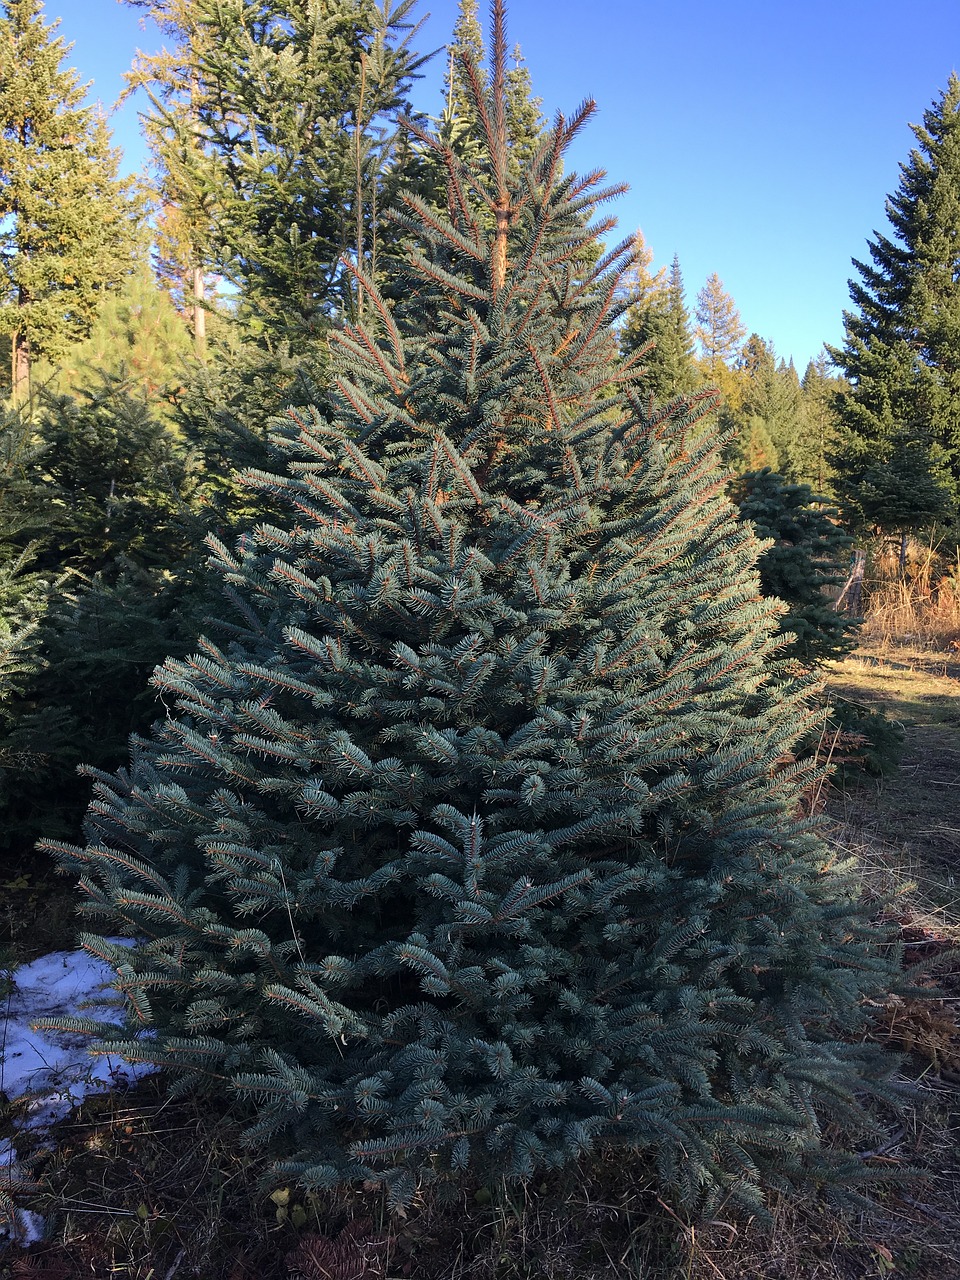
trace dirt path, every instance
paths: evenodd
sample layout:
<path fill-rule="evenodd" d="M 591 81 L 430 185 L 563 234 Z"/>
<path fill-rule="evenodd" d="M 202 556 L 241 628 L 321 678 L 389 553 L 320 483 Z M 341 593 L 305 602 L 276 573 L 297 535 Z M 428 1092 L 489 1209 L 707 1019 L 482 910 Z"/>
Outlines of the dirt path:
<path fill-rule="evenodd" d="M 830 669 L 830 691 L 882 711 L 904 726 L 904 750 L 898 771 L 886 777 L 835 790 L 828 811 L 867 842 L 882 845 L 907 877 L 916 880 L 923 896 L 954 920 L 960 917 L 960 667 L 952 657 L 904 648 L 887 648 L 883 650 L 864 649 Z"/>

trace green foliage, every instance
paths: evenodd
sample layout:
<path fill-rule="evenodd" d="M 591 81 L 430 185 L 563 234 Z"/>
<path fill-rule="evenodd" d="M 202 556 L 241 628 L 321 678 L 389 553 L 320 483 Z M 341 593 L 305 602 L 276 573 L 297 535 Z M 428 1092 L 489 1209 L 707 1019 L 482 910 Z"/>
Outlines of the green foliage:
<path fill-rule="evenodd" d="M 479 93 L 488 91 L 486 68 L 487 52 L 478 16 L 477 0 L 459 0 L 458 13 L 451 42 L 447 47 L 448 69 L 445 82 L 447 110 L 439 123 L 438 136 L 443 140 L 449 135 L 462 158 L 482 164 L 482 149 Z M 543 101 L 533 94 L 530 75 L 517 44 L 512 53 L 513 66 L 506 69 L 504 75 L 505 130 L 509 157 L 509 176 L 515 182 L 544 138 L 546 123 L 541 111 Z"/>
<path fill-rule="evenodd" d="M 753 333 L 744 345 L 737 362 L 735 395 L 730 397 L 724 411 L 725 420 L 733 434 L 724 459 L 738 474 L 766 469 L 781 473 L 791 484 L 809 483 L 812 477 L 825 475 L 824 455 L 825 439 L 830 430 L 830 412 L 823 399 L 837 384 L 811 363 L 802 386 L 792 362 L 778 361 L 773 343 Z"/>
<path fill-rule="evenodd" d="M 158 285 L 146 261 L 105 298 L 86 339 L 65 351 L 55 367 L 41 363 L 36 372 L 36 380 L 48 394 L 100 396 L 108 382 L 120 385 L 150 404 L 151 411 L 172 417 L 172 399 L 186 378 L 193 348 L 188 327 L 171 302 L 169 294 Z"/>
<path fill-rule="evenodd" d="M 621 352 L 625 357 L 643 351 L 642 361 L 646 371 L 644 386 L 661 403 L 695 390 L 703 381 L 694 359 L 694 346 L 679 260 L 675 256 L 669 274 L 659 273 L 656 278 L 641 279 L 631 292 L 631 301 L 621 333 Z"/>
<path fill-rule="evenodd" d="M 960 291 L 956 277 L 956 241 L 960 231 L 960 79 L 951 74 L 946 90 L 913 129 L 918 144 L 902 166 L 899 187 L 886 203 L 893 236 L 878 234 L 869 242 L 871 263 L 854 262 L 860 277 L 849 286 L 855 310 L 845 314 L 846 337 L 842 349 L 831 349 L 832 358 L 851 382 L 849 393 L 837 396 L 837 409 L 842 428 L 834 459 L 838 491 L 852 514 L 865 525 L 889 532 L 924 528 L 950 517 L 960 475 Z"/>
<path fill-rule="evenodd" d="M 185 653 L 199 630 L 200 595 L 183 568 L 178 579 L 129 564 L 80 583 L 67 581 L 53 595 L 30 640 L 31 669 L 19 681 L 0 732 L 0 853 L 12 858 L 25 854 L 41 834 L 57 833 L 69 839 L 76 836 L 88 797 L 88 787 L 76 773 L 81 762 L 112 770 L 124 756 L 131 732 L 146 732 L 163 707 L 146 683 L 155 666 L 170 653 Z"/>
<path fill-rule="evenodd" d="M 856 450 L 858 460 L 855 477 L 849 469 L 841 475 L 840 486 L 845 493 L 854 517 L 861 526 L 904 535 L 911 531 L 950 522 L 956 515 L 955 487 L 950 471 L 948 456 L 942 447 L 907 430 L 893 430 L 875 454 L 862 444 Z M 850 466 L 855 452 L 851 446 L 840 466 Z"/>
<path fill-rule="evenodd" d="M 855 646 L 858 623 L 837 612 L 825 589 L 842 584 L 853 539 L 839 526 L 837 512 L 806 485 L 789 484 L 778 474 L 766 468 L 740 476 L 731 488 L 742 519 L 750 521 L 761 539 L 771 539 L 773 544 L 761 555 L 758 564 L 763 594 L 783 600 L 790 608 L 781 621 L 781 630 L 794 636 L 786 651 L 809 665 L 828 659 L 841 657 Z"/>
<path fill-rule="evenodd" d="M 696 322 L 695 334 L 705 368 L 712 377 L 716 377 L 722 365 L 731 366 L 738 360 L 746 332 L 732 297 L 726 292 L 718 275 L 714 272 L 697 295 Z"/>
<path fill-rule="evenodd" d="M 0 329 L 14 337 L 14 393 L 23 395 L 29 361 L 43 355 L 55 362 L 69 345 L 88 334 L 104 295 L 131 270 L 143 209 L 130 180 L 118 180 L 118 153 L 111 149 L 105 121 L 92 109 L 79 106 L 85 93 L 74 71 L 60 68 L 67 49 L 55 33 L 57 24 L 44 25 L 41 0 L 7 0 L 0 12 L 0 219 Z"/>
<path fill-rule="evenodd" d="M 401 221 L 417 241 L 393 312 L 366 279 L 370 323 L 335 334 L 336 414 L 300 409 L 273 423 L 286 472 L 249 472 L 247 488 L 290 513 L 210 550 L 237 607 L 232 642 L 167 661 L 153 678 L 169 716 L 134 748 L 129 770 L 96 774 L 85 845 L 48 845 L 83 880 L 88 947 L 116 965 L 132 1026 L 104 1032 L 125 1055 L 164 1064 L 175 1090 L 232 1090 L 250 1102 L 249 1142 L 277 1158 L 276 1175 L 311 1190 L 365 1177 L 388 1183 L 393 1203 L 410 1199 L 419 1183 L 472 1173 L 523 1180 L 607 1146 L 648 1154 L 664 1193 L 712 1209 L 731 1198 L 761 1210 L 759 1187 L 842 1175 L 855 1161 L 821 1150 L 825 1117 L 861 1118 L 860 1097 L 887 1093 L 892 1062 L 863 1039 L 871 1005 L 894 979 L 896 956 L 875 947 L 871 922 L 797 810 L 808 773 L 783 761 L 815 719 L 806 678 L 777 656 L 779 607 L 761 599 L 755 567 L 759 544 L 726 499 L 702 399 L 651 411 L 640 379 L 616 363 L 616 329 L 630 242 L 583 267 L 584 219 L 610 194 L 563 172 L 563 156 L 591 110 L 563 119 L 513 185 L 505 127 L 505 30 L 497 3 L 480 165 L 441 150 L 450 189 L 446 221 L 410 195 Z"/>
<path fill-rule="evenodd" d="M 241 5 L 225 5 L 216 0 L 131 0 L 149 11 L 169 39 L 162 54 L 140 57 L 130 82 L 147 87 L 153 102 L 147 130 L 160 169 L 162 201 L 177 210 L 183 269 L 203 265 L 236 284 L 243 307 L 261 326 L 260 340 L 268 346 L 285 340 L 295 351 L 326 328 L 334 314 L 351 313 L 360 302 L 340 258 L 354 254 L 376 273 L 379 260 L 390 251 L 390 234 L 379 216 L 403 176 L 396 121 L 422 60 L 409 52 L 411 0 L 380 8 L 371 0 L 318 4 L 310 0 L 259 0 Z"/>
<path fill-rule="evenodd" d="M 836 736 L 841 759 L 832 758 L 831 763 L 839 776 L 850 776 L 855 780 L 864 772 L 874 776 L 880 776 L 894 772 L 900 764 L 905 738 L 904 728 L 899 722 L 888 718 L 884 713 L 847 698 L 833 697 L 823 736 L 817 743 L 811 743 L 811 749 L 829 750 L 832 741 Z"/>
<path fill-rule="evenodd" d="M 159 418 L 141 386 L 104 371 L 93 389 L 80 391 L 76 396 L 60 395 L 47 399 L 37 424 L 37 435 L 43 446 L 43 480 L 50 496 L 51 518 L 57 529 L 56 555 L 60 564 L 88 575 L 108 569 L 121 556 L 152 568 L 169 567 L 188 559 L 198 532 L 188 502 L 193 477 L 191 462 L 173 432 Z"/>
<path fill-rule="evenodd" d="M 18 451 L 10 446 L 9 478 L 0 511 L 11 531 L 6 574 L 0 572 L 0 590 L 28 549 L 33 561 L 32 576 L 15 575 L 12 585 L 29 588 L 33 611 L 17 652 L 21 672 L 8 696 L 0 728 L 0 851 L 15 858 L 25 855 L 43 829 L 75 836 L 86 801 L 86 789 L 75 774 L 81 760 L 113 768 L 123 758 L 130 732 L 147 730 L 159 706 L 144 686 L 153 667 L 171 652 L 182 653 L 195 640 L 204 606 L 199 544 L 203 527 L 194 509 L 192 462 L 170 429 L 154 414 L 141 389 L 103 373 L 98 387 L 75 398 L 62 395 L 47 400 L 35 425 L 17 418 L 25 438 Z"/>
<path fill-rule="evenodd" d="M 48 520 L 48 502 L 31 474 L 42 453 L 35 441 L 28 421 L 23 414 L 8 409 L 0 417 L 0 724 L 8 714 L 6 704 L 21 690 L 24 680 L 35 668 L 35 634 L 46 603 L 50 581 L 35 568 L 38 539 Z"/>
<path fill-rule="evenodd" d="M 837 394 L 842 389 L 843 380 L 830 371 L 829 359 L 824 349 L 806 368 L 801 385 L 803 396 L 804 428 L 795 450 L 795 482 L 810 484 L 815 492 L 832 494 L 833 469 L 828 459 L 835 452 L 838 423 L 836 411 Z"/>

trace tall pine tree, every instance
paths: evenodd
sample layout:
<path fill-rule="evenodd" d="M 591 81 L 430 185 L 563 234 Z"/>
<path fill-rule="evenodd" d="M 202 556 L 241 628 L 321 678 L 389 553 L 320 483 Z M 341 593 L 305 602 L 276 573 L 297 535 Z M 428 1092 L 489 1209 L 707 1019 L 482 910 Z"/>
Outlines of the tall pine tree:
<path fill-rule="evenodd" d="M 84 90 L 74 70 L 61 67 L 69 48 L 56 33 L 57 23 L 45 25 L 41 0 L 6 0 L 0 14 L 0 329 L 12 335 L 12 392 L 18 401 L 26 395 L 31 361 L 42 355 L 56 363 L 69 344 L 87 336 L 106 292 L 117 286 L 134 266 L 143 207 L 131 184 L 118 178 L 118 153 L 111 148 L 106 123 L 94 109 L 81 106 Z"/>
<path fill-rule="evenodd" d="M 697 295 L 696 319 L 697 323 L 695 333 L 705 368 L 712 378 L 717 379 L 723 367 L 730 367 L 738 360 L 746 332 L 732 297 L 727 293 L 718 275 L 714 271 Z"/>
<path fill-rule="evenodd" d="M 960 483 L 960 292 L 957 245 L 960 234 L 960 78 L 951 74 L 946 89 L 913 129 L 918 144 L 901 168 L 900 184 L 885 206 L 893 235 L 877 233 L 869 243 L 870 263 L 854 262 L 860 277 L 849 284 L 854 309 L 846 314 L 844 347 L 830 350 L 832 357 L 851 383 L 849 394 L 841 392 L 836 401 L 841 430 L 835 457 L 838 490 L 852 513 L 863 522 L 890 532 L 905 527 L 919 528 L 949 517 Z M 909 465 L 910 477 L 902 476 L 894 519 L 887 519 L 884 502 L 875 502 L 876 493 L 898 485 L 894 455 Z M 941 498 L 936 497 L 946 474 L 947 486 Z"/>
<path fill-rule="evenodd" d="M 276 1174 L 312 1188 L 372 1177 L 403 1201 L 422 1183 L 471 1171 L 523 1180 L 604 1147 L 649 1154 L 665 1193 L 712 1207 L 732 1196 L 759 1208 L 758 1183 L 785 1186 L 804 1175 L 858 1177 L 861 1163 L 822 1148 L 823 1121 L 836 1107 L 849 1125 L 865 1095 L 885 1091 L 889 1064 L 861 1035 L 896 963 L 874 947 L 869 919 L 797 807 L 808 775 L 788 762 L 791 745 L 813 721 L 807 679 L 777 657 L 778 606 L 760 598 L 756 538 L 727 501 L 701 398 L 653 412 L 638 375 L 616 361 L 616 330 L 630 241 L 583 269 L 583 218 L 612 192 L 561 167 L 593 104 L 557 122 L 516 184 L 508 178 L 503 5 L 496 0 L 488 86 L 465 67 L 482 123 L 482 163 L 471 167 L 439 143 L 449 182 L 448 220 L 411 195 L 400 218 L 420 247 L 410 255 L 402 304 L 388 309 L 369 278 L 370 322 L 335 335 L 338 413 L 293 412 L 275 423 L 287 473 L 248 475 L 250 490 L 290 506 L 284 523 L 263 523 L 234 547 L 210 544 L 237 607 L 231 641 L 165 664 L 154 677 L 169 714 L 120 774 L 98 776 L 85 846 L 55 846 L 65 866 L 82 875 L 89 948 L 115 965 L 133 1027 L 111 1033 L 124 1054 L 164 1064 L 178 1088 L 233 1090 L 252 1101 L 250 1142 L 277 1157 Z"/>
<path fill-rule="evenodd" d="M 162 200 L 177 216 L 181 257 L 197 256 L 201 265 L 235 284 L 260 340 L 269 347 L 283 341 L 300 350 L 326 329 L 334 315 L 353 314 L 363 295 L 340 259 L 349 253 L 376 275 L 386 230 L 379 213 L 403 177 L 396 120 L 422 60 L 409 50 L 411 0 L 379 6 L 372 0 L 335 0 L 327 5 L 308 0 L 262 0 L 228 6 L 217 0 L 127 0 L 152 15 L 170 41 L 161 53 L 140 56 L 129 82 L 146 87 L 154 104 L 146 126 L 159 171 Z"/>
<path fill-rule="evenodd" d="M 459 0 L 457 20 L 446 53 L 448 64 L 444 85 L 445 109 L 438 122 L 437 137 L 455 148 L 462 159 L 477 163 L 482 158 L 478 135 L 482 129 L 474 90 L 463 71 L 467 61 L 477 69 L 480 88 L 486 90 L 486 78 L 483 66 L 486 56 L 485 44 L 478 14 L 477 0 Z M 519 45 L 515 45 L 511 59 L 514 65 L 505 71 L 506 132 L 511 178 L 516 180 L 525 164 L 531 159 L 544 135 L 546 123 L 541 111 L 542 100 L 534 95 L 529 72 Z M 425 170 L 428 190 L 436 194 L 445 190 L 442 169 L 428 160 Z"/>

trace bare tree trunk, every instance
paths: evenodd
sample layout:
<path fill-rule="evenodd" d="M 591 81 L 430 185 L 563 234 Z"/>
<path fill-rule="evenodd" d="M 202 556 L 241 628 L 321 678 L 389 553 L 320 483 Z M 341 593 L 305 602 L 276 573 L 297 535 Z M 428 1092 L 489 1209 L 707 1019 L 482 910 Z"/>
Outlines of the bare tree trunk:
<path fill-rule="evenodd" d="M 194 304 L 192 310 L 193 327 L 196 353 L 200 359 L 204 359 L 206 352 L 206 311 L 204 306 L 205 296 L 205 280 L 202 268 L 194 267 L 192 274 L 192 283 Z"/>
<path fill-rule="evenodd" d="M 29 398 L 30 382 L 30 360 L 29 343 L 23 331 L 18 331 L 13 336 L 11 347 L 11 353 L 12 397 L 15 404 L 22 404 Z"/>
<path fill-rule="evenodd" d="M 839 612 L 842 608 L 853 617 L 861 617 L 861 604 L 863 580 L 866 562 L 866 551 L 859 549 L 854 549 L 852 555 L 852 561 L 849 575 L 834 605 L 835 610 Z"/>

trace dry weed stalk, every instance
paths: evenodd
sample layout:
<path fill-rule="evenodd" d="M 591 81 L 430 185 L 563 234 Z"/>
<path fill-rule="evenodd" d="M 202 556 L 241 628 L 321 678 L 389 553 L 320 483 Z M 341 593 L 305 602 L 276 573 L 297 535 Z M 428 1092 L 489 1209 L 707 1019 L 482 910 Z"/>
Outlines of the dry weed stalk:
<path fill-rule="evenodd" d="M 904 572 L 900 568 L 898 558 L 887 546 L 876 550 L 871 558 L 869 575 L 866 584 L 866 608 L 862 636 L 885 647 L 917 643 L 940 650 L 960 650 L 960 547 L 955 548 L 948 559 L 941 547 L 933 542 L 923 545 L 910 541 Z"/>

